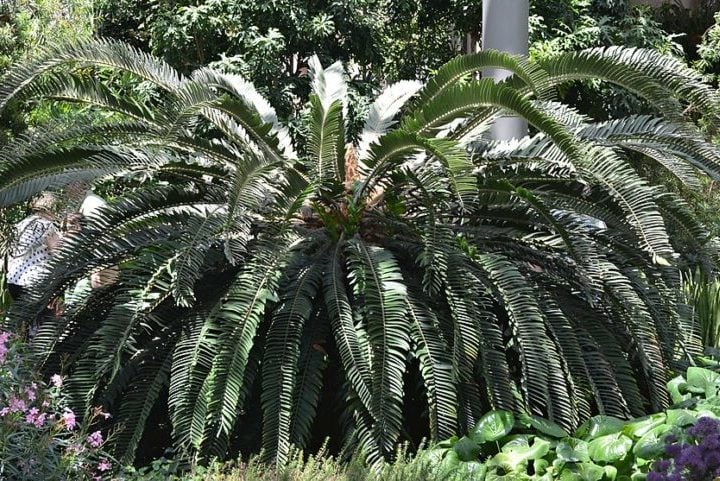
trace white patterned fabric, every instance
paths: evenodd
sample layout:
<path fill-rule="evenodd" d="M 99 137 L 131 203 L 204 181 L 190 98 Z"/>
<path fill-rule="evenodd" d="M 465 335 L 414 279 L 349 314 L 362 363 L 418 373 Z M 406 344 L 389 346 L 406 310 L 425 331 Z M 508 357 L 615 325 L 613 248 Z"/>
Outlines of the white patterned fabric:
<path fill-rule="evenodd" d="M 47 242 L 48 238 L 57 234 L 57 230 L 52 222 L 37 215 L 31 215 L 15 225 L 15 242 L 8 255 L 8 262 L 7 279 L 9 283 L 24 287 L 29 287 L 35 285 L 42 275 L 46 273 L 47 265 L 51 257 L 51 253 Z"/>
<path fill-rule="evenodd" d="M 107 205 L 107 202 L 101 197 L 91 191 L 88 191 L 80 207 L 79 212 L 85 216 L 91 216 L 95 214 L 98 209 Z"/>

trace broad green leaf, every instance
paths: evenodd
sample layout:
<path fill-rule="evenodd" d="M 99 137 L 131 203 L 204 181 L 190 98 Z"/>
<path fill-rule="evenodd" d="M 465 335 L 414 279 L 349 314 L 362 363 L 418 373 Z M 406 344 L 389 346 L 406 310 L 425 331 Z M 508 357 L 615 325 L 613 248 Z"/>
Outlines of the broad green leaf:
<path fill-rule="evenodd" d="M 673 426 L 665 424 L 658 426 L 644 435 L 644 436 L 638 440 L 633 448 L 633 453 L 636 457 L 649 460 L 655 459 L 664 452 L 665 444 L 663 441 L 663 435 L 675 429 Z"/>
<path fill-rule="evenodd" d="M 615 481 L 616 477 L 617 477 L 618 471 L 616 467 L 614 466 L 609 465 L 603 467 L 604 471 L 604 479 L 608 481 Z"/>
<path fill-rule="evenodd" d="M 458 442 L 459 438 L 458 436 L 452 436 L 452 437 L 446 440 L 441 441 L 437 446 L 439 448 L 451 448 Z"/>
<path fill-rule="evenodd" d="M 698 419 L 705 417 L 716 418 L 720 417 L 720 405 L 714 400 L 709 401 L 699 401 L 695 409 L 695 413 Z"/>
<path fill-rule="evenodd" d="M 494 471 L 489 471 L 485 477 L 485 481 L 530 481 L 536 478 L 531 478 L 529 474 L 523 473 L 517 473 L 499 474 Z M 456 480 L 459 481 L 469 481 L 464 479 L 462 480 Z"/>
<path fill-rule="evenodd" d="M 491 441 L 495 441 L 505 436 L 511 432 L 514 424 L 514 417 L 511 412 L 502 410 L 496 410 L 485 414 L 480 419 L 468 435 L 474 441 L 479 444 Z"/>
<path fill-rule="evenodd" d="M 683 427 L 694 424 L 698 418 L 697 414 L 693 411 L 686 409 L 669 409 L 666 411 L 667 417 L 666 423 L 670 425 L 679 427 Z"/>
<path fill-rule="evenodd" d="M 492 457 L 486 462 L 489 469 L 495 468 L 499 468 L 507 473 L 524 473 L 527 469 L 528 458 L 519 453 L 515 452 L 508 453 L 502 452 Z"/>
<path fill-rule="evenodd" d="M 525 463 L 531 459 L 535 460 L 543 458 L 550 451 L 550 442 L 538 437 L 530 436 L 524 436 L 513 439 L 505 444 L 501 449 L 502 453 L 510 454 L 515 461 L 519 463 Z"/>
<path fill-rule="evenodd" d="M 453 447 L 453 449 L 457 454 L 460 460 L 467 462 L 471 461 L 478 460 L 481 451 L 481 447 L 474 441 L 466 436 L 463 436 Z"/>
<path fill-rule="evenodd" d="M 665 413 L 658 413 L 632 420 L 625 425 L 623 429 L 623 433 L 628 436 L 636 438 L 640 438 L 656 427 L 665 423 L 667 417 Z"/>
<path fill-rule="evenodd" d="M 449 450 L 445 456 L 440 464 L 439 468 L 440 472 L 445 473 L 451 472 L 457 468 L 461 461 L 457 453 L 453 450 Z"/>
<path fill-rule="evenodd" d="M 575 438 L 567 438 L 558 442 L 556 449 L 556 454 L 559 459 L 566 462 L 589 462 L 590 458 L 588 452 L 588 443 L 583 440 Z"/>
<path fill-rule="evenodd" d="M 668 390 L 671 396 L 671 398 L 674 404 L 678 404 L 691 398 L 691 394 L 683 392 L 687 389 L 687 384 L 683 376 L 677 376 L 668 382 L 667 385 Z"/>
<path fill-rule="evenodd" d="M 505 474 L 500 474 L 505 472 L 504 471 L 498 472 L 490 470 L 484 479 L 484 481 L 530 481 L 536 478 L 531 478 L 528 474 L 524 473 L 518 473 L 512 472 Z M 463 480 L 456 480 L 459 481 L 470 481 L 463 478 Z"/>
<path fill-rule="evenodd" d="M 447 453 L 449 449 L 441 448 L 435 448 L 424 451 L 421 455 L 422 459 L 426 461 L 428 465 L 433 466 L 437 466 L 442 460 Z"/>
<path fill-rule="evenodd" d="M 710 370 L 698 367 L 689 367 L 686 376 L 688 390 L 697 394 L 701 394 L 704 393 L 706 398 L 716 397 L 718 394 L 718 390 L 720 387 L 720 374 Z"/>
<path fill-rule="evenodd" d="M 603 468 L 593 463 L 578 463 L 576 464 L 570 464 L 565 466 L 560 476 L 560 481 L 600 481 L 605 473 Z"/>
<path fill-rule="evenodd" d="M 621 432 L 626 422 L 611 416 L 605 416 L 599 415 L 591 418 L 580 426 L 576 432 L 575 437 L 589 441 L 601 436 Z"/>
<path fill-rule="evenodd" d="M 469 461 L 471 462 L 464 463 L 459 470 L 460 477 L 458 479 L 465 481 L 480 480 L 484 479 L 485 475 L 487 471 L 487 467 L 484 463 L 477 461 Z"/>
<path fill-rule="evenodd" d="M 520 414 L 519 419 L 520 423 L 525 426 L 534 428 L 537 431 L 552 437 L 559 438 L 563 438 L 568 436 L 568 434 L 561 426 L 554 422 L 538 416 L 534 415 Z"/>
<path fill-rule="evenodd" d="M 546 459 L 542 458 L 534 461 L 533 466 L 536 475 L 542 476 L 546 474 L 550 475 L 552 474 L 547 472 L 550 467 L 550 462 Z"/>
<path fill-rule="evenodd" d="M 592 460 L 596 462 L 610 463 L 624 459 L 632 447 L 633 442 L 630 438 L 620 433 L 616 433 L 599 437 L 588 443 L 588 452 Z"/>

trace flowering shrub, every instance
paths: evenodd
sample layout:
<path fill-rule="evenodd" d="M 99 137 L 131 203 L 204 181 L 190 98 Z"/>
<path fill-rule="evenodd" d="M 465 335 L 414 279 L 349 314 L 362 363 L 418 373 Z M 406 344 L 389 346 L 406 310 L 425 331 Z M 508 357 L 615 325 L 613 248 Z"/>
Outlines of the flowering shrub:
<path fill-rule="evenodd" d="M 696 424 L 689 428 L 684 436 L 680 439 L 672 435 L 666 438 L 667 445 L 665 449 L 665 455 L 670 459 L 663 459 L 655 462 L 653 471 L 648 474 L 647 481 L 701 481 L 712 480 L 720 477 L 720 420 L 708 417 L 701 417 Z"/>
<path fill-rule="evenodd" d="M 107 477 L 113 468 L 112 459 L 102 451 L 105 440 L 100 430 L 89 431 L 89 427 L 110 416 L 97 407 L 89 415 L 84 426 L 78 425 L 75 414 L 66 404 L 63 394 L 63 378 L 59 375 L 53 375 L 48 386 L 40 380 L 28 369 L 27 362 L 23 358 L 23 344 L 7 332 L 0 331 L 0 481 L 75 480 L 101 480 Z"/>

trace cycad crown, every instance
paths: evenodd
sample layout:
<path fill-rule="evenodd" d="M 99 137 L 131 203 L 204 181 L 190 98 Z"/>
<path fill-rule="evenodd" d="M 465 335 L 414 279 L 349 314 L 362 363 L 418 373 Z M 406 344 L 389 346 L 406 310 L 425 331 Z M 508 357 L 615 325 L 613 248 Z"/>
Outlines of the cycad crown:
<path fill-rule="evenodd" d="M 682 116 L 687 103 L 714 116 L 718 96 L 681 63 L 646 50 L 611 48 L 566 54 L 538 63 L 490 50 L 449 61 L 427 84 L 407 81 L 388 87 L 371 107 L 361 138 L 349 138 L 345 124 L 349 108 L 342 64 L 325 67 L 311 58 L 312 87 L 304 142 L 294 142 L 269 105 L 244 79 L 204 69 L 184 78 L 167 65 L 116 41 L 100 41 L 58 48 L 7 74 L 1 92 L 1 103 L 44 97 L 88 106 L 93 122 L 40 127 L 0 152 L 0 207 L 70 182 L 142 173 L 155 180 L 116 200 L 62 248 L 44 289 L 14 308 L 17 322 L 36 315 L 48 300 L 94 270 L 120 264 L 121 280 L 112 287 L 89 292 L 61 318 L 45 323 L 32 346 L 46 372 L 56 372 L 63 361 L 69 375 L 68 390 L 79 409 L 102 403 L 113 411 L 115 422 L 126 427 L 115 437 L 115 448 L 127 461 L 133 457 L 155 404 L 166 398 L 176 448 L 202 460 L 251 443 L 257 399 L 262 413 L 262 445 L 268 457 L 283 464 L 292 446 L 307 447 L 318 434 L 318 406 L 335 411 L 344 449 L 360 446 L 372 461 L 392 455 L 397 442 L 418 433 L 417 419 L 408 419 L 408 409 L 419 409 L 433 439 L 466 430 L 489 408 L 545 415 L 570 430 L 595 412 L 624 417 L 667 405 L 665 369 L 672 360 L 692 354 L 698 345 L 678 293 L 678 259 L 687 252 L 710 265 L 715 260 L 715 247 L 680 196 L 642 176 L 644 172 L 660 173 L 692 188 L 701 174 L 720 176 L 720 155 Z M 615 83 L 648 100 L 665 118 L 637 116 L 596 124 L 554 99 L 556 86 L 587 78 Z M 100 69 L 121 70 L 152 87 L 149 101 L 114 95 L 111 86 L 87 75 Z M 492 142 L 483 135 L 494 119 L 509 114 L 526 117 L 535 133 L 515 142 Z M 501 85 L 474 76 L 487 67 L 504 67 L 515 74 Z"/>

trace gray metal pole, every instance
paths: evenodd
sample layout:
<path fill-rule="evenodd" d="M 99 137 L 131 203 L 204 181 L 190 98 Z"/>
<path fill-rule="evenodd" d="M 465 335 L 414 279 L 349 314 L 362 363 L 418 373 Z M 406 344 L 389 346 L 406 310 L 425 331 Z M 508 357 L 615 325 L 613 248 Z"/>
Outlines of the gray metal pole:
<path fill-rule="evenodd" d="M 508 53 L 526 55 L 528 54 L 529 10 L 529 0 L 483 0 L 482 48 L 504 51 Z M 520 139 L 528 134 L 528 126 L 526 120 L 516 117 L 504 117 L 496 121 L 490 132 L 492 138 L 498 140 Z M 501 69 L 486 69 L 483 73 L 483 77 L 488 77 L 499 81 L 509 76 L 511 72 Z"/>

